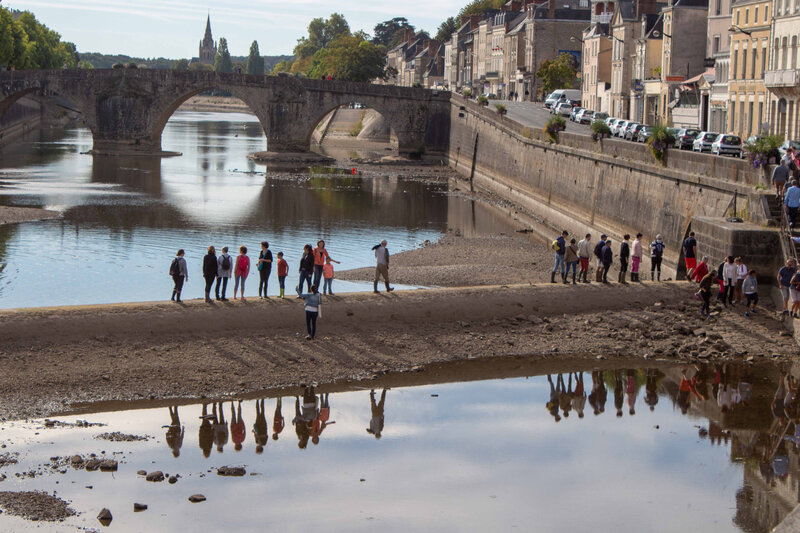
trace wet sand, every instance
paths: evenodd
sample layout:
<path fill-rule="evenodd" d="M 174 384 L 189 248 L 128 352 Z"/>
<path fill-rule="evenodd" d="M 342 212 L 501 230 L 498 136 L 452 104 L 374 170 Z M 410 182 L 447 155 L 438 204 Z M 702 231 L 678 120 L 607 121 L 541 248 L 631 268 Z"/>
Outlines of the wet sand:
<path fill-rule="evenodd" d="M 326 301 L 315 341 L 305 341 L 304 313 L 300 299 L 205 304 L 197 299 L 181 305 L 168 302 L 0 311 L 0 362 L 5 370 L 0 376 L 0 417 L 43 416 L 66 409 L 76 402 L 181 398 L 222 397 L 310 381 L 327 382 L 344 379 L 369 379 L 380 373 L 405 371 L 435 362 L 504 356 L 609 358 L 624 357 L 664 358 L 681 361 L 795 356 L 799 350 L 773 313 L 765 310 L 746 322 L 739 312 L 722 312 L 707 322 L 700 319 L 690 286 L 684 282 L 627 286 L 510 285 L 335 296 Z"/>
<path fill-rule="evenodd" d="M 41 220 L 60 217 L 60 212 L 37 208 L 14 207 L 6 206 L 0 206 L 0 225 L 10 224 L 37 220 Z"/>

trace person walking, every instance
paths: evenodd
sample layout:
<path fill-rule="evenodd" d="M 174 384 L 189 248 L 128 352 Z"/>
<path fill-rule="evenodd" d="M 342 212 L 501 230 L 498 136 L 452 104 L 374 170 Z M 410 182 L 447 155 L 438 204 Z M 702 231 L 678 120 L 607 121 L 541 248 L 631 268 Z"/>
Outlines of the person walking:
<path fill-rule="evenodd" d="M 707 317 L 710 316 L 710 309 L 711 287 L 715 284 L 717 277 L 717 270 L 712 270 L 705 275 L 700 281 L 699 288 L 699 292 L 701 296 L 702 304 L 700 314 Z"/>
<path fill-rule="evenodd" d="M 790 284 L 790 293 L 792 305 L 791 308 L 790 315 L 795 318 L 800 318 L 800 271 L 796 271 L 792 277 Z"/>
<path fill-rule="evenodd" d="M 217 279 L 215 289 L 215 296 L 218 301 L 227 301 L 226 294 L 227 285 L 229 280 L 232 276 L 233 270 L 233 261 L 228 253 L 228 246 L 222 248 L 222 252 L 217 261 Z M 220 285 L 222 286 L 221 297 L 220 296 Z"/>
<path fill-rule="evenodd" d="M 565 230 L 552 242 L 552 247 L 555 252 L 555 262 L 554 267 L 551 273 L 551 283 L 556 283 L 555 277 L 556 273 L 560 271 L 560 275 L 563 281 L 565 278 L 565 265 L 564 261 L 566 248 L 566 238 L 569 233 Z"/>
<path fill-rule="evenodd" d="M 186 262 L 184 256 L 185 253 L 183 249 L 179 249 L 170 266 L 169 273 L 173 280 L 174 286 L 172 293 L 171 300 L 180 303 L 181 301 L 180 295 L 184 284 L 188 279 L 188 271 Z"/>
<path fill-rule="evenodd" d="M 577 253 L 580 265 L 579 280 L 585 283 L 589 283 L 588 277 L 589 263 L 592 251 L 591 240 L 591 234 L 586 233 L 585 238 L 578 242 L 578 253 Z"/>
<path fill-rule="evenodd" d="M 792 259 L 788 259 L 783 267 L 778 271 L 777 279 L 782 296 L 783 302 L 783 307 L 782 314 L 785 315 L 789 313 L 788 308 L 788 304 L 790 293 L 791 281 L 796 272 L 794 262 Z"/>
<path fill-rule="evenodd" d="M 602 253 L 607 237 L 605 234 L 601 235 L 600 240 L 595 246 L 593 252 L 597 260 L 596 269 L 595 282 L 602 282 L 603 276 L 603 266 Z"/>
<path fill-rule="evenodd" d="M 707 256 L 704 256 L 699 264 L 695 268 L 692 275 L 693 280 L 699 283 L 703 278 L 709 271 L 708 264 L 708 260 Z"/>
<path fill-rule="evenodd" d="M 260 279 L 259 284 L 259 298 L 268 298 L 268 283 L 271 272 L 273 258 L 272 253 L 269 249 L 269 244 L 266 240 L 261 243 L 261 250 L 257 264 L 257 268 L 259 272 Z"/>
<path fill-rule="evenodd" d="M 697 242 L 695 238 L 695 233 L 692 231 L 683 243 L 683 248 L 686 270 L 686 277 L 687 281 L 691 281 L 695 267 L 696 269 L 696 262 Z"/>
<path fill-rule="evenodd" d="M 325 247 L 325 240 L 319 240 L 316 248 L 313 249 L 314 265 L 314 275 L 313 284 L 320 288 L 323 277 L 324 266 L 328 260 L 339 265 L 339 262 L 331 258 Z"/>
<path fill-rule="evenodd" d="M 743 292 L 742 288 L 744 280 L 748 276 L 749 270 L 743 262 L 742 257 L 735 257 L 734 262 L 737 268 L 737 281 L 734 298 L 735 303 L 741 303 L 743 296 Z"/>
<path fill-rule="evenodd" d="M 737 280 L 738 278 L 738 269 L 734 262 L 733 256 L 726 256 L 726 261 L 723 267 L 724 293 L 722 298 L 724 306 L 727 307 L 733 304 L 733 298 Z"/>
<path fill-rule="evenodd" d="M 777 197 L 781 199 L 785 185 L 788 180 L 790 173 L 789 168 L 785 161 L 782 161 L 773 171 L 771 178 L 772 183 L 775 185 Z"/>
<path fill-rule="evenodd" d="M 374 293 L 379 293 L 378 288 L 378 282 L 380 277 L 383 277 L 385 282 L 386 291 L 390 292 L 394 290 L 394 288 L 390 287 L 389 276 L 389 263 L 390 255 L 387 246 L 387 241 L 383 239 L 379 245 L 373 247 L 376 259 L 376 266 L 374 284 Z"/>
<path fill-rule="evenodd" d="M 630 256 L 630 234 L 625 234 L 620 248 L 620 252 L 619 256 L 620 260 L 620 270 L 618 282 L 623 284 L 627 284 L 626 278 L 629 258 Z"/>
<path fill-rule="evenodd" d="M 742 288 L 745 298 L 745 307 L 746 307 L 744 316 L 747 317 L 755 313 L 755 308 L 758 302 L 758 284 L 755 270 L 750 270 L 745 278 L 743 282 Z"/>
<path fill-rule="evenodd" d="M 333 295 L 332 288 L 332 284 L 334 277 L 334 270 L 332 261 L 329 256 L 326 260 L 326 263 L 323 268 L 323 294 Z"/>
<path fill-rule="evenodd" d="M 310 244 L 306 244 L 304 247 L 303 255 L 300 261 L 299 268 L 299 281 L 296 290 L 298 298 L 302 298 L 302 292 L 304 283 L 307 283 L 309 293 L 311 291 L 314 263 L 313 250 Z"/>
<path fill-rule="evenodd" d="M 602 250 L 602 258 L 603 276 L 602 283 L 609 283 L 607 278 L 610 268 L 613 263 L 613 252 L 611 246 L 611 239 L 609 238 L 605 240 L 605 244 Z"/>
<path fill-rule="evenodd" d="M 315 339 L 317 319 L 320 313 L 322 301 L 322 295 L 318 294 L 318 289 L 316 285 L 312 285 L 310 293 L 301 295 L 305 302 L 306 323 L 308 335 L 306 336 L 306 340 L 310 340 Z"/>
<path fill-rule="evenodd" d="M 655 241 L 650 244 L 651 260 L 651 281 L 654 281 L 654 274 L 657 270 L 658 281 L 661 281 L 661 266 L 663 257 L 663 253 L 665 246 L 662 239 L 662 235 L 658 234 Z"/>
<path fill-rule="evenodd" d="M 784 197 L 784 204 L 786 208 L 788 222 L 790 228 L 793 228 L 795 224 L 797 216 L 798 208 L 800 208 L 800 188 L 796 180 L 792 180 L 791 185 L 786 191 Z"/>
<path fill-rule="evenodd" d="M 202 270 L 205 281 L 205 303 L 211 303 L 210 292 L 218 273 L 218 264 L 214 246 L 208 246 L 206 257 L 204 255 Z"/>
<path fill-rule="evenodd" d="M 241 284 L 241 300 L 246 301 L 244 295 L 245 287 L 245 283 L 250 271 L 250 261 L 247 255 L 247 250 L 246 246 L 240 246 L 239 251 L 240 252 L 236 259 L 234 273 L 235 284 L 234 289 L 234 300 L 237 300 L 237 291 Z"/>
<path fill-rule="evenodd" d="M 579 260 L 578 255 L 578 247 L 574 238 L 570 240 L 570 244 L 566 247 L 565 254 L 565 259 L 566 269 L 563 278 L 563 283 L 568 285 L 568 279 L 571 268 L 572 271 L 572 284 L 576 284 L 576 275 L 577 265 Z"/>
<path fill-rule="evenodd" d="M 283 252 L 278 252 L 277 257 L 278 258 L 277 265 L 277 272 L 279 284 L 279 296 L 282 300 L 284 298 L 285 284 L 285 280 L 288 274 L 288 263 L 284 260 L 284 256 Z"/>
<path fill-rule="evenodd" d="M 641 233 L 637 233 L 635 240 L 633 241 L 631 259 L 631 280 L 638 282 L 640 281 L 639 274 L 640 265 L 643 254 L 643 249 L 641 241 L 642 235 Z"/>

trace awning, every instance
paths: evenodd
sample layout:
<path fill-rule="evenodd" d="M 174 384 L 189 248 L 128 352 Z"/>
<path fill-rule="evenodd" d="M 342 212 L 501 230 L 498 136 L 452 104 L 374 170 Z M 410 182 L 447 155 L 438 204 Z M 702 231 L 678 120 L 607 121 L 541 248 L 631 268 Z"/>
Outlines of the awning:
<path fill-rule="evenodd" d="M 711 67 L 704 72 L 696 76 L 686 80 L 682 82 L 682 85 L 692 85 L 699 82 L 703 79 L 710 80 L 715 80 L 715 68 Z"/>

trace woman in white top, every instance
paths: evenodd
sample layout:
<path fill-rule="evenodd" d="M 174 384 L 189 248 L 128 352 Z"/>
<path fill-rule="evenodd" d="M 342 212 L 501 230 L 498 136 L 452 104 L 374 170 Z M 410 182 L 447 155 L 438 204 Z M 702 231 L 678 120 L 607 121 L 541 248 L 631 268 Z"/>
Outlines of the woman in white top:
<path fill-rule="evenodd" d="M 724 291 L 722 300 L 725 306 L 732 305 L 734 293 L 737 284 L 738 274 L 738 268 L 734 261 L 733 256 L 727 256 L 725 264 L 723 266 L 723 275 Z"/>
<path fill-rule="evenodd" d="M 640 233 L 637 233 L 636 237 L 632 244 L 631 257 L 631 281 L 640 281 L 639 276 L 639 272 L 642 255 L 642 248 L 641 237 L 644 236 Z"/>
<path fill-rule="evenodd" d="M 743 262 L 741 257 L 736 257 L 734 262 L 737 267 L 737 280 L 736 285 L 734 303 L 740 303 L 743 297 L 742 288 L 743 283 L 744 279 L 748 276 L 748 270 L 746 266 Z"/>

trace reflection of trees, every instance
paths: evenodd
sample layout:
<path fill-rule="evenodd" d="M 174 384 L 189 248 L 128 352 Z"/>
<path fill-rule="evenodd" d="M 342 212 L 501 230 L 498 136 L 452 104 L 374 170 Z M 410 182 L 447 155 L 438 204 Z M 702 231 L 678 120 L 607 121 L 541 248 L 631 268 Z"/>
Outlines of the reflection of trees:
<path fill-rule="evenodd" d="M 80 226 L 82 224 L 101 224 L 110 228 L 127 229 L 133 230 L 141 227 L 154 228 L 181 228 L 186 226 L 185 220 L 179 210 L 169 204 L 159 203 L 148 203 L 132 205 L 106 204 L 102 205 L 79 205 L 68 208 L 63 214 L 64 224 L 72 224 Z"/>
<path fill-rule="evenodd" d="M 18 224 L 8 224 L 4 225 L 0 225 L 0 295 L 2 295 L 4 284 L 4 280 L 6 276 L 5 269 L 7 262 L 8 251 L 7 250 L 8 244 L 17 232 Z"/>
<path fill-rule="evenodd" d="M 18 167 L 47 164 L 55 162 L 61 159 L 66 155 L 78 151 L 81 147 L 76 144 L 58 143 L 66 136 L 63 129 L 38 127 L 32 130 L 7 145 L 0 148 L 0 159 L 6 168 Z M 89 137 L 89 148 L 91 145 L 91 133 L 87 130 L 76 130 L 78 134 L 83 133 Z"/>
<path fill-rule="evenodd" d="M 157 198 L 162 196 L 161 169 L 161 158 L 137 157 L 120 157 L 95 155 L 92 159 L 92 167 L 91 182 L 96 183 L 106 183 L 123 185 L 135 191 L 145 193 Z"/>

